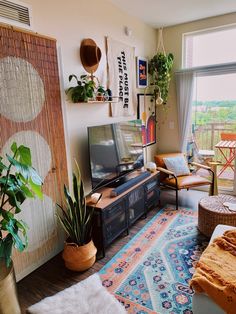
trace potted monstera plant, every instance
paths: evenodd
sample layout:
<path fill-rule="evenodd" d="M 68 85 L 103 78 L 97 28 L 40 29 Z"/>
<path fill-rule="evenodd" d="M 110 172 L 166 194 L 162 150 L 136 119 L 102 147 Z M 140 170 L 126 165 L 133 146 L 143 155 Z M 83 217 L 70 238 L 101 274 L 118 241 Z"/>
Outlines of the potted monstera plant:
<path fill-rule="evenodd" d="M 6 153 L 6 162 L 1 155 L 0 158 L 0 313 L 12 313 L 10 314 L 21 313 L 17 299 L 13 265 L 11 257 L 13 247 L 14 247 L 21 252 L 27 247 L 27 226 L 25 222 L 18 218 L 17 214 L 19 214 L 22 210 L 21 206 L 27 198 L 32 198 L 37 197 L 42 198 L 42 181 L 40 177 L 32 166 L 31 155 L 30 149 L 23 145 L 18 146 L 15 142 L 11 146 L 11 156 Z"/>
<path fill-rule="evenodd" d="M 63 255 L 62 256 L 65 262 L 65 266 L 69 269 L 75 271 L 82 271 L 86 270 L 92 266 L 96 259 L 96 254 L 97 250 L 92 240 L 92 225 L 93 209 L 87 208 L 83 184 L 78 164 L 76 163 L 77 172 L 73 174 L 73 195 L 71 195 L 67 187 L 64 184 L 65 208 L 58 204 L 58 218 L 67 236 L 64 247 Z"/>

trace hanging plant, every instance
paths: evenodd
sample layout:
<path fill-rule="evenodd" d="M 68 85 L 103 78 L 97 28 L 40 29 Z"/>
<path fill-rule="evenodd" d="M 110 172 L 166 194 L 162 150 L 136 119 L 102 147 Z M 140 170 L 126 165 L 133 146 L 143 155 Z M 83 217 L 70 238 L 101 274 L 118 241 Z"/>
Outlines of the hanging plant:
<path fill-rule="evenodd" d="M 167 102 L 168 95 L 170 82 L 171 78 L 171 72 L 172 70 L 174 57 L 172 53 L 167 54 L 160 52 L 153 56 L 153 57 L 149 62 L 149 73 L 151 76 L 151 85 L 157 85 L 159 88 L 161 96 L 163 100 L 163 103 L 166 104 Z"/>

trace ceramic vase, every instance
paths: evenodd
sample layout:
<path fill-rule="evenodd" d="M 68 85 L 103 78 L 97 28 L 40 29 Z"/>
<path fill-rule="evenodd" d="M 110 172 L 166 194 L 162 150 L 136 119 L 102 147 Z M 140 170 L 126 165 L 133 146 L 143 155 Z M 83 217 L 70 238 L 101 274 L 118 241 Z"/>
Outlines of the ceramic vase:
<path fill-rule="evenodd" d="M 4 259 L 0 259 L 0 313 L 3 314 L 20 314 L 21 312 L 18 300 L 16 287 L 16 283 L 13 265 L 12 261 L 9 267 L 7 267 Z"/>

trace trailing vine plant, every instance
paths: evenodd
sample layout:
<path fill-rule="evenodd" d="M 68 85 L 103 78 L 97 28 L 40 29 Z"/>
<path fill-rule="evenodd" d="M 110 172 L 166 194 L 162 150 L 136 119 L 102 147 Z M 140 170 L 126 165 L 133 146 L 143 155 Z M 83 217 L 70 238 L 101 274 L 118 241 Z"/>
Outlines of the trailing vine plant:
<path fill-rule="evenodd" d="M 163 104 L 167 103 L 169 88 L 171 77 L 171 72 L 172 70 L 174 57 L 172 53 L 166 54 L 162 52 L 158 52 L 160 53 L 155 54 L 151 60 L 149 62 L 149 73 L 151 77 L 151 85 L 157 85 L 159 88 L 161 96 L 163 100 Z M 159 92 L 156 90 L 154 90 L 154 94 L 156 94 Z"/>

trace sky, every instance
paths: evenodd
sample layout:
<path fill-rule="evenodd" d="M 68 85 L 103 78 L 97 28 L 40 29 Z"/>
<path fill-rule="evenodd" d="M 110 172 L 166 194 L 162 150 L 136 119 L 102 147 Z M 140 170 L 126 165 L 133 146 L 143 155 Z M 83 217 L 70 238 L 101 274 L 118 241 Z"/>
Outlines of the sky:
<path fill-rule="evenodd" d="M 208 77 L 201 77 L 197 78 L 196 85 L 197 93 L 197 97 L 194 97 L 199 101 L 208 101 L 217 100 L 215 101 L 224 100 L 236 100 L 236 74 L 229 74 L 225 75 L 220 75 Z"/>
<path fill-rule="evenodd" d="M 236 62 L 236 28 L 232 28 L 228 29 L 225 29 L 218 32 L 210 32 L 193 36 L 193 56 L 192 65 L 193 67 L 205 65 L 224 63 Z M 236 72 L 235 74 L 219 75 L 212 77 L 202 77 L 197 79 L 197 100 L 201 101 L 222 100 L 236 100 Z"/>

